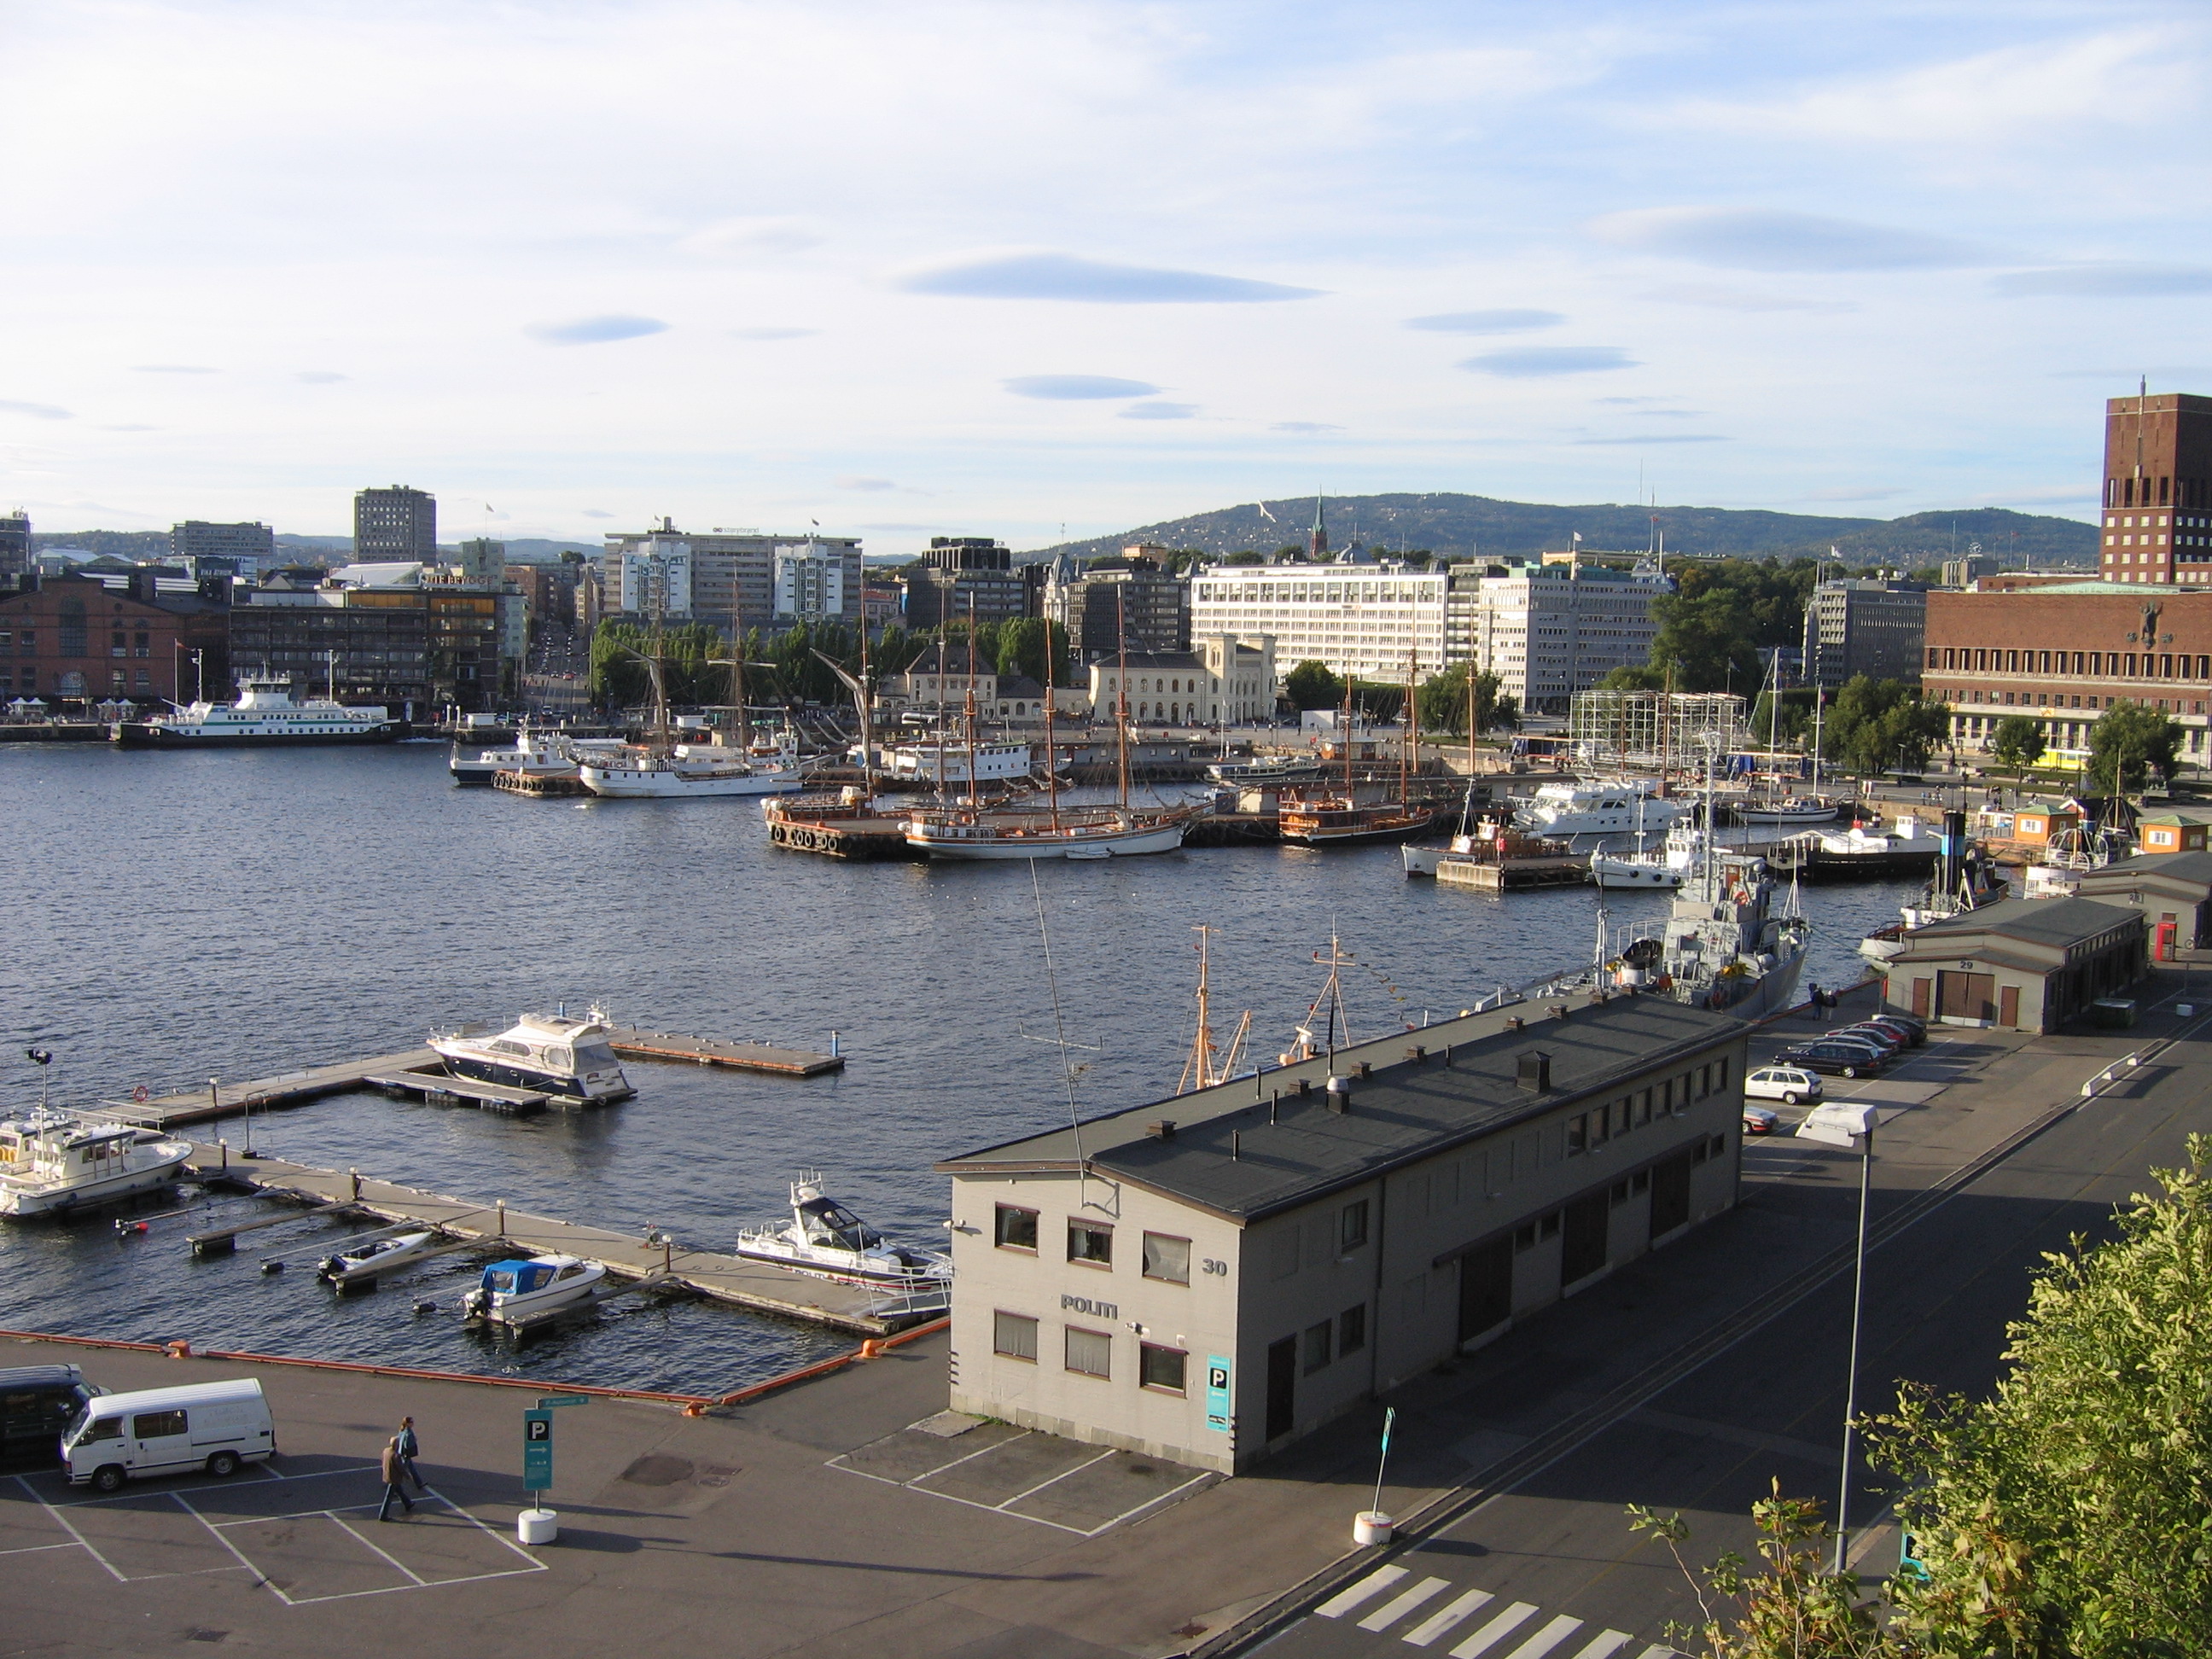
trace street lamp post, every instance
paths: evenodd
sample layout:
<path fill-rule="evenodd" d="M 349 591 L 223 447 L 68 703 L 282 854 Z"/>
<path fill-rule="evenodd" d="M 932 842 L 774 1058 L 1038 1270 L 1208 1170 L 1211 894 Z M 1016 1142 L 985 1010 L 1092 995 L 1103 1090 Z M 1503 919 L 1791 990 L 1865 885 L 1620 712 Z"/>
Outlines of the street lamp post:
<path fill-rule="evenodd" d="M 1837 1538 L 1833 1571 L 1840 1576 L 1845 1570 L 1849 1538 L 1848 1514 L 1856 1436 L 1856 1388 L 1863 1315 L 1872 1157 L 1878 1109 L 1873 1105 L 1853 1103 L 1833 1103 L 1816 1107 L 1796 1128 L 1796 1135 L 1848 1149 L 1856 1146 L 1862 1152 L 1862 1174 L 1843 1433 L 1843 1454 L 1836 1521 Z"/>

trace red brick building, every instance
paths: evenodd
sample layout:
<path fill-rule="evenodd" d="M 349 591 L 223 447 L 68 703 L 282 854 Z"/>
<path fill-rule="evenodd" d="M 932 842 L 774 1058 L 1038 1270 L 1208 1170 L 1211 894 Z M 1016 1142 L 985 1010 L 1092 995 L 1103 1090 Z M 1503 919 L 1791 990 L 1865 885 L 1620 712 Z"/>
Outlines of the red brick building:
<path fill-rule="evenodd" d="M 1935 591 L 1928 594 L 1923 694 L 1951 705 L 1951 738 L 1962 748 L 1985 747 L 2000 719 L 2026 714 L 2043 720 L 2048 743 L 2056 748 L 2086 749 L 2089 726 L 2114 700 L 2124 698 L 2168 713 L 2188 730 L 2184 755 L 2201 765 L 2212 759 L 2206 748 L 2208 700 L 2212 700 L 2212 591 L 2175 586 L 2148 589 L 2117 581 L 2086 580 L 2012 592 Z"/>
<path fill-rule="evenodd" d="M 2100 571 L 2109 580 L 2132 584 L 2212 584 L 2212 398 L 2172 393 L 2111 399 L 2107 402 Z"/>
<path fill-rule="evenodd" d="M 76 576 L 46 577 L 28 591 L 0 592 L 0 702 L 33 697 L 52 705 L 122 699 L 143 705 L 162 700 L 190 702 L 196 694 L 198 676 L 191 652 L 212 650 L 209 672 L 219 675 L 226 635 L 220 611 L 210 617 L 174 611 L 152 602 L 151 572 L 130 592 L 111 589 L 97 580 Z M 227 693 L 227 683 L 218 678 L 210 683 L 218 699 Z"/>

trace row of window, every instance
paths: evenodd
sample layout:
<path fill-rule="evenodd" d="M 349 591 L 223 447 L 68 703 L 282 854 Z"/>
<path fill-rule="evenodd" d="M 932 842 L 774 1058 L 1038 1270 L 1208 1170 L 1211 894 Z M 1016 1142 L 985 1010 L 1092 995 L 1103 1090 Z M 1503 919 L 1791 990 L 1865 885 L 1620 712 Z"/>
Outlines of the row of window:
<path fill-rule="evenodd" d="M 1567 1119 L 1565 1147 L 1569 1157 L 1586 1152 L 1651 1122 L 1655 1117 L 1680 1114 L 1692 1100 L 1707 1098 L 1714 1091 L 1728 1089 L 1730 1061 L 1725 1056 L 1676 1078 L 1636 1091 L 1617 1100 Z"/>
<path fill-rule="evenodd" d="M 1066 1372 L 1109 1381 L 1114 1374 L 1114 1335 L 1109 1332 L 1071 1325 L 1063 1328 L 1062 1364 Z M 1185 1351 L 1141 1340 L 1138 1345 L 1138 1382 L 1140 1388 L 1181 1395 L 1187 1392 L 1188 1355 Z M 1036 1317 L 998 1310 L 994 1320 L 994 1351 L 999 1357 L 1034 1364 L 1039 1360 L 1041 1322 Z"/>
<path fill-rule="evenodd" d="M 2094 711 L 2124 699 L 2104 699 L 2094 695 L 2069 696 L 2065 694 L 2043 694 L 1993 690 L 1930 688 L 1929 695 L 1936 699 L 1966 703 L 1980 703 L 2049 709 L 2081 708 Z M 2206 704 L 2200 699 L 2193 704 L 2193 713 L 2205 713 Z M 2156 699 L 2155 707 L 2162 711 L 2168 708 L 2168 699 Z M 2179 712 L 2183 700 L 2172 699 L 2172 707 Z"/>
<path fill-rule="evenodd" d="M 1143 1278 L 1185 1285 L 1189 1283 L 1190 1239 L 1144 1231 L 1141 1236 L 1140 1261 Z M 1111 1270 L 1114 1259 L 1115 1225 L 1084 1218 L 1071 1218 L 1066 1221 L 1066 1261 Z M 994 1245 L 1000 1249 L 1036 1255 L 1039 1251 L 1040 1212 L 1018 1206 L 998 1205 L 994 1215 Z"/>
<path fill-rule="evenodd" d="M 2212 679 L 2212 654 L 2094 652 L 1948 647 L 1929 647 L 1927 665 L 1930 670 L 2078 677 Z"/>

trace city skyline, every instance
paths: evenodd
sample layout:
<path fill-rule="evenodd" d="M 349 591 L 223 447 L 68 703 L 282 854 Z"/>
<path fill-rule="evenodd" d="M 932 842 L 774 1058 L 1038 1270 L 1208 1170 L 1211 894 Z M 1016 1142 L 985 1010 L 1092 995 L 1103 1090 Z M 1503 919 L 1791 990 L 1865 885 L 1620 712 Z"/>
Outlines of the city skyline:
<path fill-rule="evenodd" d="M 0 501 L 58 531 L 260 519 L 300 534 L 343 534 L 364 480 L 406 477 L 440 497 L 446 535 L 586 540 L 647 522 L 805 524 L 896 554 L 956 532 L 1037 546 L 1257 497 L 1448 489 L 1517 501 L 1686 502 L 1880 516 L 1984 505 L 2094 517 L 2105 397 L 2212 388 L 2211 264 L 2184 202 L 2203 145 L 2207 27 L 2179 4 L 1857 7 L 1846 20 L 1763 4 L 1675 9 L 1662 33 L 1631 8 L 1584 3 L 1532 19 L 1502 9 L 1060 5 L 714 9 L 665 0 L 619 12 L 540 7 L 477 14 L 96 6 L 17 18 L 0 82 L 18 117 L 19 164 L 4 180 L 20 327 L 0 382 Z"/>

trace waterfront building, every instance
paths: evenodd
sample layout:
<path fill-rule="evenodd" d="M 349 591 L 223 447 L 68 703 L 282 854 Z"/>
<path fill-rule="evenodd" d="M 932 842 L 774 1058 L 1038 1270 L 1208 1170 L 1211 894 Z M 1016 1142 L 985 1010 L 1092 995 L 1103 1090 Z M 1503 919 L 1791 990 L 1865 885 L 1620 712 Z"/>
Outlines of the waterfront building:
<path fill-rule="evenodd" d="M 507 601 L 519 613 L 520 598 L 466 578 L 459 568 L 404 564 L 347 565 L 317 585 L 295 579 L 240 592 L 230 618 L 231 662 L 239 669 L 288 675 L 301 691 L 335 689 L 341 702 L 383 705 L 409 720 L 430 719 L 446 703 L 472 713 L 492 708 L 506 688 L 513 623 L 501 613 Z"/>
<path fill-rule="evenodd" d="M 951 1177 L 954 1276 L 951 1404 L 954 1409 L 1199 1468 L 1239 1473 L 1315 1429 L 1471 1348 L 1735 1203 L 1747 1028 L 1735 1018 L 1665 999 L 1620 994 L 1600 1000 L 1520 1005 L 1343 1048 L 1333 1054 L 960 1156 L 934 1166 Z"/>
<path fill-rule="evenodd" d="M 2176 393 L 2142 394 L 2106 401 L 2100 574 L 2122 584 L 2212 583 L 2212 398 Z"/>
<path fill-rule="evenodd" d="M 27 512 L 19 508 L 12 513 L 0 515 L 0 579 L 33 569 L 31 521 Z"/>
<path fill-rule="evenodd" d="M 1121 556 L 1094 561 L 1072 584 L 1055 584 L 1049 578 L 1057 574 L 1048 568 L 1048 592 L 1059 588 L 1055 599 L 1066 614 L 1061 619 L 1080 662 L 1093 662 L 1115 656 L 1121 651 L 1158 653 L 1188 652 L 1192 643 L 1191 582 L 1164 568 L 1166 549 L 1149 545 L 1126 548 Z"/>
<path fill-rule="evenodd" d="M 1272 637 L 1277 660 L 1289 667 L 1308 660 L 1322 661 L 1335 673 L 1402 684 L 1411 656 L 1426 675 L 1460 658 L 1449 652 L 1447 627 L 1451 580 L 1445 573 L 1386 563 L 1379 565 L 1319 564 L 1208 567 L 1190 580 L 1189 629 L 1192 638 L 1224 635 L 1237 638 Z"/>
<path fill-rule="evenodd" d="M 906 626 L 915 632 L 934 629 L 948 622 L 1004 622 L 1039 613 L 1045 574 L 1042 566 L 1013 568 L 1011 550 L 992 538 L 933 538 L 918 566 L 906 575 Z"/>
<path fill-rule="evenodd" d="M 1651 607 L 1673 585 L 1654 568 L 1626 572 L 1578 562 L 1539 562 L 1454 567 L 1450 575 L 1449 661 L 1464 661 L 1498 678 L 1502 695 L 1514 697 L 1525 713 L 1566 714 L 1576 693 L 1589 690 L 1616 667 L 1645 665 L 1658 629 Z"/>
<path fill-rule="evenodd" d="M 2207 701 L 2212 697 L 2212 591 L 2174 586 L 2152 589 L 2124 582 L 2095 580 L 2042 584 L 2020 591 L 1929 592 L 1922 677 L 1923 696 L 1948 706 L 1950 739 L 1962 748 L 1987 749 L 1998 723 L 2010 714 L 2038 719 L 2052 750 L 2086 754 L 2090 726 L 2115 700 L 2125 698 L 2169 714 L 2184 727 L 2184 756 L 2199 764 L 2212 763 L 2207 742 Z"/>
<path fill-rule="evenodd" d="M 858 538 L 797 535 L 718 527 L 709 532 L 679 532 L 668 517 L 641 532 L 610 532 L 599 564 L 600 600 L 605 613 L 646 618 L 656 597 L 686 607 L 666 615 L 708 623 L 727 632 L 769 625 L 776 613 L 775 562 L 778 548 L 812 548 L 842 566 L 840 620 L 850 624 L 859 621 L 861 544 Z"/>
<path fill-rule="evenodd" d="M 782 628 L 801 621 L 844 623 L 860 608 L 846 605 L 846 585 L 849 563 L 856 572 L 860 556 L 811 541 L 800 544 L 778 545 L 773 551 L 773 611 L 776 624 Z"/>
<path fill-rule="evenodd" d="M 1845 579 L 1819 583 L 1810 598 L 1803 624 L 1803 654 L 1808 677 L 1832 692 L 1856 676 L 1911 681 L 1918 677 L 1923 647 L 1928 592 L 1921 584 L 1871 579 Z"/>
<path fill-rule="evenodd" d="M 190 653 L 220 647 L 222 623 L 206 627 L 202 608 L 175 599 L 161 604 L 155 570 L 147 567 L 121 588 L 112 588 L 95 576 L 15 574 L 13 587 L 0 591 L 0 703 L 20 699 L 39 700 L 51 706 L 127 701 L 140 704 L 191 699 L 201 670 Z"/>
<path fill-rule="evenodd" d="M 1091 717 L 1098 721 L 1114 718 L 1125 682 L 1129 716 L 1135 722 L 1197 726 L 1246 725 L 1273 719 L 1277 702 L 1275 642 L 1267 635 L 1239 636 L 1218 634 L 1198 635 L 1188 652 L 1131 653 L 1124 664 L 1117 656 L 1093 661 L 1088 669 Z"/>
<path fill-rule="evenodd" d="M 169 556 L 173 562 L 188 570 L 196 580 L 222 575 L 252 583 L 263 570 L 276 563 L 273 529 L 258 522 L 223 523 L 189 520 L 173 525 L 169 535 Z"/>
<path fill-rule="evenodd" d="M 362 563 L 403 562 L 434 563 L 437 561 L 435 498 L 429 494 L 402 484 L 362 489 L 355 497 L 354 560 Z"/>
<path fill-rule="evenodd" d="M 2113 906 L 2132 906 L 2141 910 L 2160 957 L 2170 959 L 2173 950 L 2199 948 L 2212 939 L 2212 853 L 2205 850 L 2203 813 L 2146 815 L 2136 825 L 2146 850 L 2141 854 L 2081 872 L 2075 896 Z M 2167 845 L 2153 845 L 2160 828 L 2168 830 Z"/>
<path fill-rule="evenodd" d="M 2146 972 L 2144 914 L 2134 907 L 2073 897 L 2003 900 L 1912 930 L 1905 935 L 1902 951 L 1882 963 L 1884 1005 L 1936 1023 L 2049 1032 L 2087 1012 L 2091 1003 L 2130 985 Z"/>

